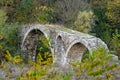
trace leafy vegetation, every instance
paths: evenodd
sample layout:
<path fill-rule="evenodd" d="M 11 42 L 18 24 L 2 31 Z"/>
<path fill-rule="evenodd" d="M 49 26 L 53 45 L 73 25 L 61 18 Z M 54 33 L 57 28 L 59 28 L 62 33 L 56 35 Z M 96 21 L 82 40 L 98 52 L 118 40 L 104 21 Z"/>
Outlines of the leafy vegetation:
<path fill-rule="evenodd" d="M 2 60 L 2 64 L 0 65 L 0 69 L 3 69 L 5 73 L 3 74 L 6 75 L 2 78 L 0 76 L 0 79 L 7 79 L 11 79 L 11 76 L 14 76 L 13 79 L 18 80 L 41 80 L 39 79 L 44 80 L 57 80 L 55 79 L 62 80 L 69 80 L 71 78 L 72 74 L 67 72 L 66 73 L 59 71 L 58 70 L 58 69 L 54 67 L 54 64 L 52 64 L 52 58 L 47 58 L 47 59 L 43 61 L 43 57 L 39 54 L 37 57 L 37 59 L 38 57 L 37 62 L 35 62 L 29 61 L 28 64 L 24 63 L 23 59 L 18 55 L 17 55 L 13 57 L 7 49 L 6 54 L 4 60 Z M 18 72 L 17 75 L 17 76 L 12 75 L 13 73 L 14 75 L 14 71 L 11 70 L 14 68 L 18 69 L 15 72 Z M 46 56 L 43 56 L 45 57 L 48 57 L 53 55 L 47 55 L 46 53 Z M 25 66 L 27 69 L 24 69 Z M 26 66 L 27 64 L 27 67 Z"/>
<path fill-rule="evenodd" d="M 77 20 L 76 20 L 74 25 L 73 28 L 74 29 L 75 29 L 82 32 L 87 33 L 89 33 L 92 29 L 93 24 L 94 26 L 94 16 L 92 11 L 82 11 L 84 12 L 79 12 L 78 15 Z"/>
<path fill-rule="evenodd" d="M 4 50 L 2 51 L 8 50 L 12 52 L 13 54 L 17 53 L 18 50 L 19 52 L 19 42 L 18 29 L 19 25 L 18 27 L 18 23 L 12 23 L 10 24 L 5 24 L 4 26 L 0 27 L 1 28 L 0 31 L 0 46 L 1 44 L 4 48 L 3 47 Z"/>
<path fill-rule="evenodd" d="M 114 33 L 115 35 L 116 31 L 117 29 L 118 31 L 117 35 L 118 34 L 120 34 L 120 24 L 119 20 L 120 22 L 119 18 L 120 4 L 119 5 L 120 1 L 116 0 L 111 0 L 113 1 L 109 0 L 100 0 L 102 1 L 96 0 L 94 0 L 90 2 L 92 5 L 93 10 L 96 17 L 97 18 L 95 22 L 95 27 L 93 27 L 92 32 L 96 34 L 96 36 L 101 38 L 102 40 L 106 42 L 109 48 L 109 49 L 113 50 L 115 48 L 115 44 L 119 44 L 119 40 L 117 43 L 113 43 L 112 40 L 115 36 L 116 35 L 113 36 Z M 117 53 L 119 54 L 120 52 L 115 53 L 117 54 Z"/>
<path fill-rule="evenodd" d="M 37 63 L 41 62 L 42 61 L 46 64 L 47 60 L 49 60 L 49 63 L 52 63 L 53 61 L 52 57 L 53 58 L 51 51 L 50 52 L 50 47 L 49 42 L 44 36 L 40 36 L 40 42 L 39 40 L 38 45 L 36 51 L 36 61 Z M 41 60 L 41 61 L 40 61 L 40 60 Z"/>
<path fill-rule="evenodd" d="M 115 53 L 113 53 L 117 55 L 120 56 L 119 52 L 120 54 L 120 33 L 119 35 L 118 31 L 117 29 L 113 35 L 112 41 L 112 45 L 113 47 L 114 45 L 113 50 Z"/>
<path fill-rule="evenodd" d="M 117 65 L 113 60 L 113 62 L 111 61 L 112 57 L 111 57 L 109 52 L 107 53 L 104 48 L 98 48 L 98 50 L 97 50 L 92 53 L 94 55 L 87 57 L 89 58 L 85 58 L 82 62 L 70 63 L 74 68 L 74 70 L 76 73 L 77 80 L 83 79 L 84 80 L 88 79 L 93 80 L 93 79 L 98 80 L 103 80 L 101 79 L 107 80 L 111 80 L 115 79 L 111 72 L 114 71 L 115 71 L 119 70 L 120 66 L 120 65 Z"/>
<path fill-rule="evenodd" d="M 55 79 L 62 80 L 69 80 L 73 78 L 77 80 L 82 79 L 87 79 L 94 80 L 92 79 L 99 80 L 103 79 L 108 80 L 106 79 L 111 80 L 115 79 L 115 75 L 113 75 L 112 71 L 119 71 L 120 67 L 116 62 L 112 61 L 110 54 L 106 52 L 104 48 L 98 48 L 98 50 L 94 51 L 92 56 L 90 56 L 87 58 L 83 59 L 83 61 L 81 62 L 72 62 L 69 64 L 73 66 L 73 71 L 70 72 L 63 69 L 64 68 L 58 68 L 54 66 L 57 64 L 51 64 L 51 62 L 49 58 L 48 57 L 46 61 L 42 61 L 42 59 L 41 55 L 38 56 L 39 60 L 37 63 L 29 61 L 29 63 L 28 64 L 25 64 L 22 58 L 18 55 L 17 55 L 13 57 L 10 53 L 9 51 L 6 51 L 7 54 L 5 56 L 4 60 L 3 60 L 1 65 L 0 66 L 0 70 L 1 68 L 4 72 L 4 75 L 6 75 L 3 79 L 11 79 L 11 76 L 13 76 L 14 72 L 18 72 L 17 75 L 12 78 L 12 79 L 21 80 L 41 80 L 57 80 Z M 13 68 L 18 68 L 14 71 L 13 72 Z M 26 68 L 26 69 L 24 68 L 25 66 Z M 73 74 L 74 72 L 74 76 Z M 117 73 L 116 75 L 118 75 Z M 27 68 L 26 66 L 27 65 Z M 11 66 L 13 67 L 10 67 Z"/>
<path fill-rule="evenodd" d="M 6 13 L 1 9 L 0 10 L 0 27 L 4 25 L 7 19 Z"/>

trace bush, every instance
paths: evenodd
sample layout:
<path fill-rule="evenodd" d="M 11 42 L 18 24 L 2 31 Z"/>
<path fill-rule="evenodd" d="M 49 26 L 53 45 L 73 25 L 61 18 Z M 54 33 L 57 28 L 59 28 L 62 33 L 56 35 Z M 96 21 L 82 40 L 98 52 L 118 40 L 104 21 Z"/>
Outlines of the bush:
<path fill-rule="evenodd" d="M 86 33 L 89 33 L 91 31 L 92 27 L 94 24 L 94 16 L 92 11 L 82 11 L 84 12 L 79 12 L 76 20 L 74 24 L 73 29 Z"/>
<path fill-rule="evenodd" d="M 107 80 L 112 80 L 114 79 L 114 75 L 111 74 L 114 74 L 110 72 L 119 70 L 119 68 L 120 66 L 119 66 L 110 59 L 112 58 L 109 53 L 110 52 L 106 52 L 106 50 L 102 48 L 98 48 L 98 50 L 95 50 L 92 54 L 92 56 L 88 56 L 90 57 L 84 59 L 82 62 L 70 63 L 73 67 L 76 74 L 76 78 L 79 80 L 83 79 L 84 80 L 88 79 L 91 80 L 95 80 L 93 79 L 98 80 L 100 80 L 105 79 L 103 80 L 109 79 Z"/>
<path fill-rule="evenodd" d="M 10 1 L 6 0 L 8 1 L 4 0 L 6 1 L 1 1 L 0 3 L 0 7 L 4 9 L 7 13 L 8 18 L 7 21 L 9 23 L 13 22 L 26 23 L 40 22 L 41 23 L 51 23 L 55 20 L 53 19 L 54 17 L 54 10 L 49 6 L 51 5 L 47 6 L 43 4 L 48 4 L 49 4 L 49 1 L 46 2 L 48 3 L 44 3 L 47 1 L 30 0 L 8 0 Z M 50 5 L 52 3 L 55 1 L 50 1 Z"/>
<path fill-rule="evenodd" d="M 1 44 L 4 48 L 3 47 L 4 51 L 7 50 L 8 50 L 14 54 L 18 52 L 16 51 L 20 50 L 18 49 L 19 47 L 19 42 L 18 31 L 18 27 L 19 27 L 18 23 L 13 23 L 9 24 L 5 24 L 4 26 L 0 27 L 0 46 Z"/>
<path fill-rule="evenodd" d="M 111 48 L 114 48 L 112 49 L 116 52 L 115 53 L 119 58 L 120 60 L 120 35 L 117 29 L 116 31 L 113 35 Z"/>
<path fill-rule="evenodd" d="M 39 9 L 39 11 L 36 16 L 37 17 L 35 17 L 37 22 L 44 24 L 45 23 L 53 23 L 54 22 L 54 18 L 55 14 L 53 9 L 49 7 L 45 6 L 41 6 L 36 8 L 38 11 Z"/>
<path fill-rule="evenodd" d="M 0 10 L 0 27 L 1 27 L 5 24 L 7 17 L 5 12 L 1 9 Z"/>
<path fill-rule="evenodd" d="M 23 80 L 57 80 L 55 79 L 62 80 L 70 80 L 70 79 L 72 75 L 71 73 L 66 72 L 66 73 L 63 71 L 59 70 L 54 67 L 54 65 L 51 65 L 51 61 L 48 59 L 46 60 L 46 65 L 43 65 L 45 62 L 41 62 L 41 61 L 40 59 L 39 63 L 37 63 L 29 61 L 29 64 L 24 64 L 24 62 L 22 58 L 18 55 L 13 57 L 7 49 L 6 53 L 8 54 L 5 55 L 5 59 L 9 60 L 7 61 L 3 61 L 3 63 L 4 64 L 0 65 L 0 69 L 2 69 L 5 76 L 1 78 L 1 77 L 0 75 L 0 79 L 8 79 Z M 42 57 L 38 56 L 39 59 Z M 15 73 L 17 74 L 14 74 Z M 15 76 L 16 75 L 18 76 Z"/>

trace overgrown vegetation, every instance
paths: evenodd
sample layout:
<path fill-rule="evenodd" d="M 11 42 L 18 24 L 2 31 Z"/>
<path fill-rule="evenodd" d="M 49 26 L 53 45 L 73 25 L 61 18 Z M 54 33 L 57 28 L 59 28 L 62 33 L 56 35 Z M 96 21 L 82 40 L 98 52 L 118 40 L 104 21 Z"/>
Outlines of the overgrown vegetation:
<path fill-rule="evenodd" d="M 113 59 L 113 62 L 112 60 L 112 56 L 110 56 L 110 53 L 105 51 L 105 49 L 103 48 L 98 48 L 98 50 L 94 51 L 92 54 L 92 56 L 88 56 L 90 57 L 84 59 L 82 62 L 70 63 L 73 67 L 76 74 L 76 80 L 82 80 L 80 79 L 84 80 L 88 80 L 86 79 L 93 80 L 116 80 L 116 76 L 115 75 L 120 75 L 118 74 L 113 75 L 115 74 L 111 73 L 118 70 L 119 73 L 120 65 L 116 64 Z"/>
<path fill-rule="evenodd" d="M 19 25 L 18 27 L 18 23 L 12 23 L 10 24 L 5 24 L 5 25 L 1 27 L 0 32 L 0 46 L 1 44 L 4 48 L 3 47 L 4 50 L 2 51 L 8 50 L 12 52 L 14 54 L 16 54 L 19 49 L 18 50 L 19 46 L 19 42 L 18 29 Z"/>
<path fill-rule="evenodd" d="M 36 61 L 37 63 L 42 62 L 44 62 L 44 64 L 48 63 L 45 61 L 49 60 L 49 63 L 52 63 L 53 62 L 53 58 L 50 48 L 49 42 L 44 36 L 40 36 L 38 44 L 36 51 Z M 40 59 L 40 57 L 41 57 L 41 58 Z M 40 62 L 40 60 L 41 60 L 41 61 Z"/>
<path fill-rule="evenodd" d="M 1 18 L 0 23 L 0 45 L 5 48 L 2 48 L 0 52 L 1 56 L 3 56 L 6 50 L 8 50 L 12 52 L 12 54 L 20 54 L 19 44 L 19 40 L 18 31 L 19 25 L 16 21 L 16 23 L 6 23 L 7 17 L 5 11 L 4 12 L 1 8 L 0 13 L 1 17 L 0 20 Z"/>
<path fill-rule="evenodd" d="M 43 55 L 39 54 L 37 57 L 37 62 L 33 62 L 30 60 L 29 59 L 28 64 L 24 63 L 23 59 L 18 55 L 17 55 L 13 57 L 9 51 L 7 49 L 5 57 L 2 61 L 2 64 L 0 66 L 0 70 L 2 69 L 4 74 L 3 75 L 5 76 L 0 76 L 0 79 L 5 79 L 10 80 L 8 79 L 23 80 L 57 80 L 55 79 L 62 80 L 70 80 L 70 79 L 72 75 L 71 73 L 65 72 L 65 73 L 61 71 L 57 71 L 59 70 L 53 66 L 56 64 L 52 64 L 52 57 L 49 57 L 53 55 L 49 54 L 49 55 L 46 53 L 42 53 L 44 54 L 44 57 L 43 56 Z M 44 58 L 47 57 L 45 61 L 43 58 Z M 1 51 L 2 47 L 2 45 L 0 48 Z M 14 76 L 15 75 L 17 76 Z"/>
<path fill-rule="evenodd" d="M 27 64 L 25 64 L 22 58 L 18 55 L 17 55 L 13 57 L 10 53 L 9 51 L 6 51 L 7 54 L 5 56 L 4 60 L 3 60 L 1 65 L 0 66 L 0 70 L 3 70 L 4 75 L 5 75 L 4 77 L 0 77 L 2 79 L 8 79 L 25 80 L 44 80 L 57 80 L 55 79 L 62 80 L 69 80 L 73 78 L 76 80 L 81 80 L 79 79 L 87 80 L 85 79 L 94 80 L 92 79 L 99 80 L 103 79 L 106 80 L 112 80 L 116 79 L 116 75 L 119 75 L 120 64 L 119 66 L 117 61 L 117 64 L 112 58 L 109 53 L 106 52 L 104 48 L 98 48 L 98 50 L 94 51 L 92 56 L 90 56 L 87 58 L 86 58 L 81 62 L 70 63 L 73 67 L 73 71 L 70 72 L 65 70 L 61 67 L 58 68 L 53 65 L 57 65 L 55 64 L 51 64 L 51 62 L 49 58 L 44 62 L 41 56 L 40 54 L 38 57 L 39 63 L 37 63 L 29 61 L 29 63 Z M 118 74 L 112 74 L 116 72 L 118 72 Z M 15 76 L 14 77 L 14 72 L 17 75 Z"/>

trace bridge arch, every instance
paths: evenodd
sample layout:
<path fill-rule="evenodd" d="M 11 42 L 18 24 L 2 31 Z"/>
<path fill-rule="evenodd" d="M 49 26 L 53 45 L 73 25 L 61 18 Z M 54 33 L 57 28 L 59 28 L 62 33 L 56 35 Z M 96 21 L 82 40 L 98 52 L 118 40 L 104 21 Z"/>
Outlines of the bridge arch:
<path fill-rule="evenodd" d="M 41 26 L 32 26 L 34 27 L 30 27 L 30 29 L 28 29 L 26 33 L 25 32 L 24 37 L 22 43 L 22 49 L 27 53 L 23 53 L 27 56 L 24 57 L 30 56 L 29 57 L 32 61 L 36 61 L 37 54 L 36 50 L 37 51 L 36 49 L 38 48 L 38 44 L 40 41 L 40 39 L 41 37 L 48 41 L 49 37 L 47 33 L 43 30 L 42 30 Z M 51 53 L 52 53 L 51 50 L 51 48 L 49 48 Z M 50 45 L 51 45 L 49 41 L 48 43 Z M 29 39 L 31 40 L 26 40 Z M 43 42 L 42 45 L 44 44 Z"/>
<path fill-rule="evenodd" d="M 45 27 L 43 26 L 34 26 L 30 27 L 27 31 L 28 32 L 25 32 L 22 42 L 22 47 L 23 45 L 25 40 L 29 33 L 34 30 L 38 30 L 43 33 L 46 38 L 48 39 L 49 36 L 48 35 L 41 27 Z"/>
<path fill-rule="evenodd" d="M 84 41 L 80 40 L 76 40 L 72 42 L 69 46 L 66 51 L 67 62 L 80 61 L 82 60 L 82 57 L 86 51 L 90 54 L 92 54 L 92 51 L 90 47 L 85 43 L 87 41 L 82 40 Z"/>

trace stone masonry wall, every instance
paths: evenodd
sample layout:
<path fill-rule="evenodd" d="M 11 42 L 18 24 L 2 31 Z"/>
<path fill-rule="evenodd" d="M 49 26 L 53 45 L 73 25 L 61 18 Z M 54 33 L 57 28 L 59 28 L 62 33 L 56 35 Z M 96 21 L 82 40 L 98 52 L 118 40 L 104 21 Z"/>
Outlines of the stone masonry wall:
<path fill-rule="evenodd" d="M 41 35 L 39 34 L 31 34 L 31 37 L 29 41 L 27 42 L 26 40 L 28 36 L 28 34 L 32 31 L 37 29 L 38 30 L 47 38 L 45 39 L 47 39 L 51 38 L 50 39 L 49 43 L 51 47 L 51 51 L 53 56 L 53 62 L 56 62 L 63 65 L 67 64 L 69 61 L 80 60 L 81 60 L 82 56 L 83 55 L 85 50 L 87 49 L 89 51 L 90 55 L 92 55 L 92 51 L 96 49 L 97 49 L 98 46 L 102 46 L 103 47 L 108 51 L 107 45 L 100 39 L 88 34 L 83 33 L 76 31 L 65 28 L 63 26 L 55 25 L 41 25 L 39 24 L 35 25 L 25 25 L 20 28 L 21 47 L 22 50 L 25 51 L 25 46 L 27 45 L 26 49 L 27 48 L 34 47 L 30 49 L 31 53 L 31 54 L 35 54 L 35 44 L 36 45 L 38 44 L 34 42 L 37 42 L 36 37 L 37 35 Z M 35 55 L 31 55 L 29 56 L 35 57 Z M 34 62 L 34 57 L 33 60 Z M 28 52 L 29 54 L 29 51 Z"/>

